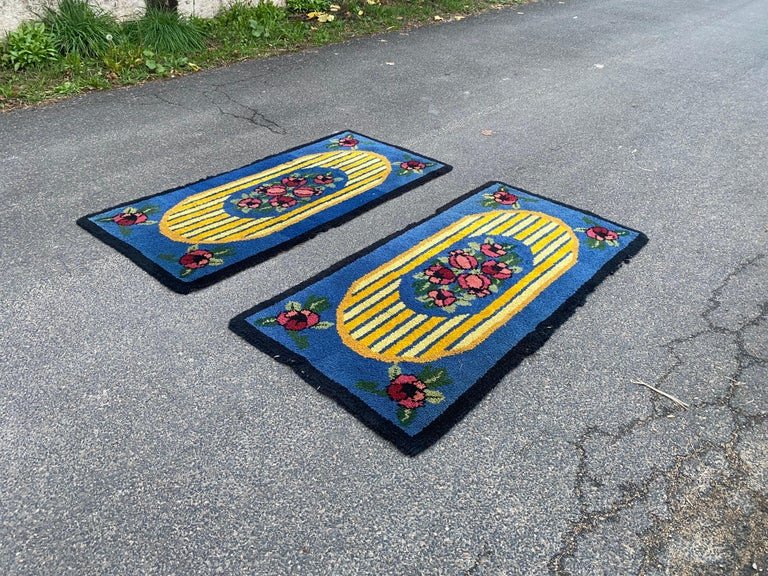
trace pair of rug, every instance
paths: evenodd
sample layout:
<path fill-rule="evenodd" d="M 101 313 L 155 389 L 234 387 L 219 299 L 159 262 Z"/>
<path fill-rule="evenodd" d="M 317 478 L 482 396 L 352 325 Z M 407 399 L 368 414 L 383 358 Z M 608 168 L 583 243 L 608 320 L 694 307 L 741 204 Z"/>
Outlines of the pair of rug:
<path fill-rule="evenodd" d="M 510 369 L 539 347 L 596 285 L 648 241 L 643 234 L 595 215 L 500 182 L 489 182 L 439 209 L 436 214 L 361 251 L 311 279 L 233 318 L 229 327 L 259 349 L 286 364 L 317 389 L 331 397 L 410 456 L 430 446 L 477 403 Z M 224 174 L 85 216 L 77 223 L 130 258 L 170 288 L 184 293 L 213 283 L 452 169 L 449 164 L 346 130 Z"/>

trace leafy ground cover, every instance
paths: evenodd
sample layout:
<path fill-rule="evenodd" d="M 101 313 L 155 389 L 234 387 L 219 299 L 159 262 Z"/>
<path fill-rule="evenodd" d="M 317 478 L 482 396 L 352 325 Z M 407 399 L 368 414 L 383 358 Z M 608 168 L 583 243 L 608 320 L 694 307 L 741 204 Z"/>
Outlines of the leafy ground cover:
<path fill-rule="evenodd" d="M 136 84 L 158 78 L 173 77 L 242 60 L 344 41 L 351 38 L 453 20 L 484 11 L 518 3 L 523 0 L 315 0 L 287 0 L 285 9 L 267 3 L 252 5 L 237 0 L 210 19 L 182 18 L 172 11 L 149 8 L 140 19 L 119 23 L 84 0 L 60 0 L 54 8 L 44 8 L 37 21 L 25 24 L 8 35 L 0 47 L 0 110 L 7 110 L 59 99 L 87 91 Z"/>

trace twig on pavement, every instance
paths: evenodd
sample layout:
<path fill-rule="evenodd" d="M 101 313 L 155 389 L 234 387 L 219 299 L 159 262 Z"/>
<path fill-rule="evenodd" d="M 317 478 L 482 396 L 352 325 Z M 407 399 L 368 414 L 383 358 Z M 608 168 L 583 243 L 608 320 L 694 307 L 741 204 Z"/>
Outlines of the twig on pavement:
<path fill-rule="evenodd" d="M 661 395 L 665 397 L 687 410 L 689 407 L 689 405 L 676 397 L 653 386 L 643 381 L 639 380 L 630 380 L 630 382 L 646 387 L 654 392 Z"/>

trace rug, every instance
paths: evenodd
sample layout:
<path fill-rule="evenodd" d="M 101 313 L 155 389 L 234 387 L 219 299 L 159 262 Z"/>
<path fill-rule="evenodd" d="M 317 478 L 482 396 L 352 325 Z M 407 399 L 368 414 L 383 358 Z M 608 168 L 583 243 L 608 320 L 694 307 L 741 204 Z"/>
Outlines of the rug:
<path fill-rule="evenodd" d="M 121 204 L 80 218 L 78 224 L 128 257 L 171 289 L 183 293 L 209 285 L 246 267 L 250 266 L 384 201 L 451 170 L 450 166 L 404 148 L 391 145 L 352 131 L 344 131 L 257 161 L 247 166 L 174 189 Z"/>
<path fill-rule="evenodd" d="M 485 393 L 525 357 L 537 349 L 598 283 L 643 246 L 648 239 L 641 233 L 581 210 L 499 182 L 491 182 L 439 210 L 437 214 L 360 252 L 306 282 L 235 317 L 229 327 L 258 348 L 291 367 L 313 387 L 330 396 L 406 454 L 413 455 L 430 446 L 477 403 Z"/>

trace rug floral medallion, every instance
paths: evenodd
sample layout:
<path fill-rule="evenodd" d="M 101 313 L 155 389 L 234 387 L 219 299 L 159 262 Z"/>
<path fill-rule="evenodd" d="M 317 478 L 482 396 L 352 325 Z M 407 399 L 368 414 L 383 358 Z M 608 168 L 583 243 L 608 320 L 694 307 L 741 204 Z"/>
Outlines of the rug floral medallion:
<path fill-rule="evenodd" d="M 427 157 L 350 131 L 344 131 L 229 172 L 172 190 L 119 205 L 81 218 L 78 224 L 129 257 L 172 289 L 183 293 L 208 285 L 247 266 L 254 264 L 332 225 L 450 170 L 450 166 Z"/>
<path fill-rule="evenodd" d="M 553 328 L 562 322 L 596 284 L 647 242 L 641 233 L 570 206 L 493 181 L 459 199 L 430 218 L 350 258 L 308 282 L 238 316 L 230 323 L 234 330 L 255 345 L 293 367 L 305 379 L 333 398 L 407 454 L 416 454 L 437 440 L 521 359 L 542 344 Z"/>

